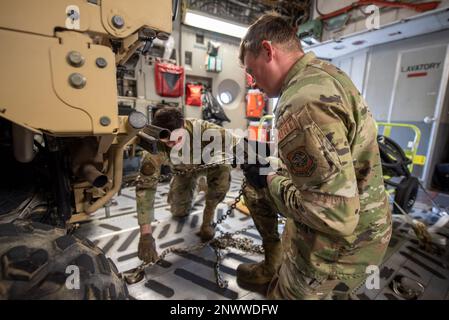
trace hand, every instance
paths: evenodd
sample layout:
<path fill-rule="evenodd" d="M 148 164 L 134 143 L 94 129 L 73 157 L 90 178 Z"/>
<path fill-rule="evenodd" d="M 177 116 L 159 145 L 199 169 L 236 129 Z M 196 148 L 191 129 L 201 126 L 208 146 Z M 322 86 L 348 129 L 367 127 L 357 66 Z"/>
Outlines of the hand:
<path fill-rule="evenodd" d="M 272 172 L 268 174 L 266 178 L 267 184 L 268 185 L 270 185 L 272 180 L 276 177 L 277 177 L 277 174 L 274 172 Z"/>
<path fill-rule="evenodd" d="M 151 234 L 141 234 L 138 246 L 138 257 L 146 263 L 156 262 L 159 258 L 156 249 L 155 241 Z"/>
<path fill-rule="evenodd" d="M 264 165 L 260 164 L 245 164 L 241 166 L 242 169 L 245 177 L 248 183 L 252 186 L 257 189 L 260 189 L 268 187 L 267 181 L 267 177 L 265 174 L 261 175 L 260 170 L 263 168 L 267 168 L 271 165 L 268 163 Z"/>

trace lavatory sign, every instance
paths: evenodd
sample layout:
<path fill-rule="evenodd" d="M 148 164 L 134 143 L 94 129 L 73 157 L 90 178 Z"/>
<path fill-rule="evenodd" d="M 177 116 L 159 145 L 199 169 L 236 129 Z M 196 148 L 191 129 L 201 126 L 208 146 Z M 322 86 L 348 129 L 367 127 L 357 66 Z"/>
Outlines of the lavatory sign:
<path fill-rule="evenodd" d="M 430 62 L 428 63 L 417 64 L 402 66 L 401 68 L 401 72 L 403 73 L 407 73 L 407 77 L 409 78 L 418 77 L 423 77 L 428 75 L 428 72 L 440 68 L 440 67 L 442 63 L 440 62 Z"/>

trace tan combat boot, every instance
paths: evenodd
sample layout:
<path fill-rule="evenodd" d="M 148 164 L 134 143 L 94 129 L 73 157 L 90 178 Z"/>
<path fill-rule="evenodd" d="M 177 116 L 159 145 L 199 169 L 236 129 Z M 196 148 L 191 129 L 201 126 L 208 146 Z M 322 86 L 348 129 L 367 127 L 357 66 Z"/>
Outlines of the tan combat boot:
<path fill-rule="evenodd" d="M 213 226 L 212 225 L 213 220 L 215 211 L 215 208 L 212 209 L 206 205 L 206 206 L 203 213 L 203 219 L 199 234 L 198 234 L 203 242 L 210 241 L 208 240 L 214 239 L 213 238 L 215 234 L 215 230 Z"/>
<path fill-rule="evenodd" d="M 247 284 L 258 285 L 268 285 L 281 263 L 282 257 L 282 251 L 281 240 L 276 242 L 268 242 L 263 244 L 264 249 L 265 253 L 265 260 L 258 263 L 243 263 L 238 266 L 237 271 L 237 281 L 242 282 Z"/>

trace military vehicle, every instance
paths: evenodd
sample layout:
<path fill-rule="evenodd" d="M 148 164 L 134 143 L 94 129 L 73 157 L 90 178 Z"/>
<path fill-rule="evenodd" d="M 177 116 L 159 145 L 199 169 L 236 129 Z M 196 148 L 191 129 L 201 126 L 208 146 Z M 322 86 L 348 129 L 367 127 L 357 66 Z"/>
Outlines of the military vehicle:
<path fill-rule="evenodd" d="M 127 298 L 127 290 L 112 261 L 106 258 L 102 251 L 87 239 L 80 239 L 71 234 L 76 224 L 106 204 L 121 187 L 124 150 L 146 124 L 146 115 L 135 111 L 127 116 L 118 116 L 116 72 L 133 54 L 156 38 L 167 39 L 172 29 L 173 8 L 177 8 L 177 1 L 136 0 L 132 1 L 110 0 L 45 0 L 37 1 L 17 0 L 0 2 L 0 40 L 2 44 L 0 55 L 0 223 L 0 299 L 104 299 Z"/>

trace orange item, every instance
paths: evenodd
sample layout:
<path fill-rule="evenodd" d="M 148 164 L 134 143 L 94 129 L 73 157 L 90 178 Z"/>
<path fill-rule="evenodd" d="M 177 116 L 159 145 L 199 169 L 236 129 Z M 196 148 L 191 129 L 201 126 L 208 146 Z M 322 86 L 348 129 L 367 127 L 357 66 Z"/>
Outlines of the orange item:
<path fill-rule="evenodd" d="M 203 88 L 201 84 L 197 85 L 196 84 L 188 83 L 186 86 L 186 105 L 194 106 L 198 106 L 201 107 L 202 105 L 202 90 Z"/>
<path fill-rule="evenodd" d="M 266 142 L 267 140 L 267 132 L 266 128 L 261 128 L 259 137 L 259 130 L 258 125 L 250 125 L 248 128 L 248 140 L 255 141 Z"/>
<path fill-rule="evenodd" d="M 262 118 L 265 105 L 265 101 L 263 93 L 258 90 L 249 90 L 247 96 L 247 100 L 246 117 L 249 118 L 258 118 L 256 119 Z"/>

